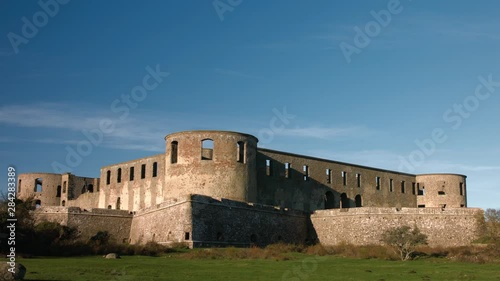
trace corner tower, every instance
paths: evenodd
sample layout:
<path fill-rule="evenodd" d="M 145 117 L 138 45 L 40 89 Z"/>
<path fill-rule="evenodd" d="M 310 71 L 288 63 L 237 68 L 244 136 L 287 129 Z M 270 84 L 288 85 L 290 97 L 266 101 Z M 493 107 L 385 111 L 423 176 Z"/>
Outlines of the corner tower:
<path fill-rule="evenodd" d="M 466 175 L 450 174 L 424 174 L 422 175 L 417 175 L 416 178 L 418 189 L 417 203 L 419 207 L 439 207 L 443 208 L 448 207 L 454 208 L 467 207 L 466 188 Z"/>
<path fill-rule="evenodd" d="M 251 135 L 241 133 L 225 131 L 186 131 L 171 134 L 166 136 L 165 178 L 165 184 L 168 195 L 174 197 L 179 197 L 190 194 L 199 194 L 214 197 L 218 197 L 248 202 L 255 202 L 256 196 L 256 152 L 258 139 Z"/>

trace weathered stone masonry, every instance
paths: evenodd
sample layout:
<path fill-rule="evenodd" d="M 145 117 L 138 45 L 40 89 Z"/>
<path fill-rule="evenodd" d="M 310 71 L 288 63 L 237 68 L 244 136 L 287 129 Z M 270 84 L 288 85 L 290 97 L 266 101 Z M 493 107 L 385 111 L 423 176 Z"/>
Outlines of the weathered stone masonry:
<path fill-rule="evenodd" d="M 20 198 L 34 197 L 38 208 L 35 212 L 38 218 L 78 227 L 84 240 L 102 230 L 109 231 L 119 241 L 134 243 L 153 241 L 166 244 L 184 242 L 194 247 L 207 246 L 266 244 L 282 241 L 297 243 L 318 240 L 325 245 L 346 242 L 358 244 L 378 243 L 380 234 L 387 227 L 406 224 L 419 226 L 434 245 L 465 245 L 474 239 L 476 226 L 473 218 L 478 209 L 467 209 L 466 176 L 453 174 L 437 174 L 415 175 L 261 148 L 257 147 L 258 139 L 248 134 L 223 131 L 188 131 L 171 134 L 165 137 L 166 153 L 101 167 L 100 178 L 86 178 L 68 174 L 31 173 L 19 175 L 18 193 Z"/>

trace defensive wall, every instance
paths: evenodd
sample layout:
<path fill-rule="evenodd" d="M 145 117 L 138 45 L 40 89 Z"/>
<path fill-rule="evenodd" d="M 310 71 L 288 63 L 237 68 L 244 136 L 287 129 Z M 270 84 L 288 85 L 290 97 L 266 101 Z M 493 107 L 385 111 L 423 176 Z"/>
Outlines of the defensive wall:
<path fill-rule="evenodd" d="M 177 200 L 172 199 L 165 203 L 136 212 L 132 224 L 130 238 L 130 243 L 142 243 L 153 241 L 163 244 L 168 244 L 182 242 L 192 247 L 211 246 L 226 246 L 231 245 L 235 246 L 264 245 L 281 241 L 291 243 L 304 243 L 308 238 L 310 225 L 308 215 L 302 212 L 257 204 L 253 204 L 220 198 L 212 198 L 200 195 L 189 195 Z"/>
<path fill-rule="evenodd" d="M 76 228 L 78 231 L 79 239 L 86 241 L 100 231 L 106 231 L 118 242 L 128 242 L 130 234 L 131 226 L 133 215 L 126 211 L 101 209 L 92 209 L 86 210 L 76 207 L 45 206 L 37 209 L 33 212 L 36 222 L 47 221 L 56 222 L 63 225 Z"/>
<path fill-rule="evenodd" d="M 391 228 L 406 225 L 412 227 L 417 226 L 428 238 L 429 246 L 459 246 L 468 245 L 478 237 L 478 227 L 477 216 L 483 212 L 481 209 L 471 208 L 389 208 L 366 207 L 359 208 L 316 211 L 311 217 L 312 224 L 317 234 L 320 243 L 324 245 L 336 245 L 344 242 L 357 245 L 380 244 L 383 232 Z"/>

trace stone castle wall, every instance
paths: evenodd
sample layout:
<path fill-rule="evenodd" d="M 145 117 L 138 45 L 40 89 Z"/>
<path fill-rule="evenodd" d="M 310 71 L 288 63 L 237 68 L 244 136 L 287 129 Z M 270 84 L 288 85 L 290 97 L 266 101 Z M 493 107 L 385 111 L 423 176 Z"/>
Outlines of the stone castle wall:
<path fill-rule="evenodd" d="M 153 206 L 164 201 L 165 190 L 164 189 L 165 171 L 164 164 L 165 154 L 159 154 L 154 156 L 142 158 L 131 161 L 115 164 L 101 168 L 101 178 L 99 204 L 99 208 L 120 209 L 132 211 L 136 211 Z"/>
<path fill-rule="evenodd" d="M 416 194 L 416 176 L 414 175 L 379 169 L 305 156 L 265 149 L 258 149 L 257 158 L 257 180 L 258 191 L 257 202 L 270 205 L 276 205 L 301 210 L 310 211 L 334 208 L 345 208 L 365 206 L 370 207 L 417 207 Z M 286 169 L 285 163 L 288 163 L 290 168 Z M 306 165 L 308 171 L 304 171 Z M 359 200 L 355 201 L 357 195 Z"/>
<path fill-rule="evenodd" d="M 358 245 L 379 244 L 383 232 L 391 228 L 406 225 L 412 227 L 417 226 L 428 238 L 430 246 L 457 246 L 468 245 L 477 238 L 477 231 L 478 227 L 476 216 L 481 213 L 482 209 L 452 208 L 404 208 L 400 209 L 394 208 L 355 208 L 353 209 L 329 210 L 316 211 L 310 218 L 318 237 L 320 243 L 324 245 L 335 245 L 344 242 Z"/>
<path fill-rule="evenodd" d="M 193 242 L 195 246 L 225 246 L 229 245 L 248 246 L 253 244 L 260 245 L 265 245 L 278 242 L 295 243 L 303 243 L 309 238 L 309 214 L 277 207 L 254 204 L 218 198 L 217 199 L 204 196 L 192 195 Z"/>
<path fill-rule="evenodd" d="M 189 197 L 177 199 L 169 199 L 162 203 L 137 212 L 136 213 L 132 222 L 130 236 L 130 243 L 134 244 L 137 243 L 142 244 L 151 241 L 163 244 L 166 244 L 182 242 L 191 245 L 192 230 L 191 205 Z"/>
<path fill-rule="evenodd" d="M 95 209 L 85 210 L 75 207 L 67 207 L 52 206 L 48 207 L 41 207 L 33 212 L 36 222 L 47 221 L 57 222 L 58 223 L 65 226 L 77 228 L 80 240 L 87 241 L 99 231 L 107 231 L 116 242 L 128 242 L 132 220 L 132 216 L 129 212 L 117 210 Z"/>

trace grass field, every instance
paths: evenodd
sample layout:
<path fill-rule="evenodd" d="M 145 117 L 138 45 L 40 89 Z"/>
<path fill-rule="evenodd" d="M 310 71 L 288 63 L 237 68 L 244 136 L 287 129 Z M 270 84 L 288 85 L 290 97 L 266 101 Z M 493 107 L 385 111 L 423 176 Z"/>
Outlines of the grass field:
<path fill-rule="evenodd" d="M 419 280 L 434 280 L 438 281 L 451 280 L 500 280 L 500 264 L 496 263 L 484 264 L 475 264 L 452 262 L 442 259 L 427 259 L 404 262 L 369 259 L 352 259 L 330 256 L 323 257 L 300 254 L 294 254 L 290 260 L 280 261 L 269 259 L 185 259 L 179 253 L 160 257 L 128 256 L 115 260 L 107 260 L 101 257 L 43 258 L 22 259 L 18 261 L 25 265 L 28 270 L 25 280 L 63 280 L 88 281 L 103 280 L 128 281 L 137 280 L 141 281 L 156 280 L 236 280 L 240 281 L 251 280 L 307 280 L 311 281 L 316 280 L 364 280 L 377 281 L 402 280 L 406 281 Z"/>

